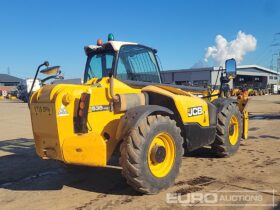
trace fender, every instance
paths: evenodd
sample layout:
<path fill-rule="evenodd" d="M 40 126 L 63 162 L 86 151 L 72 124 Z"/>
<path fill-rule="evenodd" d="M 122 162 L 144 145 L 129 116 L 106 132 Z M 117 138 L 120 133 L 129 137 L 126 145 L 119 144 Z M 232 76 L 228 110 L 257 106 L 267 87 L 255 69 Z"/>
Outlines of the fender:
<path fill-rule="evenodd" d="M 216 107 L 217 109 L 217 113 L 219 113 L 223 108 L 225 106 L 229 105 L 231 103 L 239 104 L 238 103 L 236 99 L 223 98 L 219 98 L 215 100 L 212 102 Z"/>
<path fill-rule="evenodd" d="M 160 113 L 163 115 L 171 115 L 175 114 L 169 109 L 158 105 L 148 105 L 142 106 L 144 105 L 140 106 L 137 106 L 130 109 L 121 117 L 117 130 L 116 134 L 116 138 L 119 142 L 121 140 L 123 136 L 127 135 L 130 129 L 136 128 L 141 121 L 143 119 L 152 114 L 155 114 Z"/>

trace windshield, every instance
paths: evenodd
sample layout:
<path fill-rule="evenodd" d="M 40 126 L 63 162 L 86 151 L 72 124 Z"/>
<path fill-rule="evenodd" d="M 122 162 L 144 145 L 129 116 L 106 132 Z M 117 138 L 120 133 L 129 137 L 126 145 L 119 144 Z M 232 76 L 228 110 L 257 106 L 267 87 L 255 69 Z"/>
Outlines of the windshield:
<path fill-rule="evenodd" d="M 85 82 L 93 78 L 100 78 L 107 77 L 111 74 L 115 75 L 117 79 L 124 81 L 128 80 L 146 82 L 160 83 L 160 77 L 156 59 L 153 51 L 149 48 L 143 46 L 135 45 L 127 45 L 121 47 L 118 57 L 117 62 L 116 70 L 114 73 L 113 65 L 115 53 L 111 51 L 104 51 L 94 52 L 88 56 L 88 58 L 84 78 L 84 82 Z"/>
<path fill-rule="evenodd" d="M 114 53 L 99 53 L 97 54 L 93 54 L 88 57 L 88 59 L 85 74 L 85 80 L 83 81 L 87 81 L 93 78 L 97 78 L 108 77 L 110 72 L 111 73 L 112 73 L 112 69 Z"/>
<path fill-rule="evenodd" d="M 121 80 L 129 80 L 147 82 L 151 82 L 160 83 L 160 77 L 155 56 L 151 49 L 142 46 L 134 45 L 128 45 L 122 47 L 119 53 L 119 57 L 117 67 L 117 78 Z"/>

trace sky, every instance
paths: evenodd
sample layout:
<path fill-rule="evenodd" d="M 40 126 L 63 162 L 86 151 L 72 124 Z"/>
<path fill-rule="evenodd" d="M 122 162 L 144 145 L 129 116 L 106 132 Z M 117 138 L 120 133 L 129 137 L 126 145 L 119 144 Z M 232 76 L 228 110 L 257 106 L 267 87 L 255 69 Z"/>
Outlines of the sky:
<path fill-rule="evenodd" d="M 26 78 L 33 76 L 38 65 L 47 60 L 52 65 L 60 65 L 66 78 L 73 78 L 82 77 L 86 60 L 84 45 L 95 44 L 98 37 L 106 41 L 108 33 L 113 33 L 116 40 L 137 42 L 157 49 L 164 70 L 188 68 L 201 64 L 211 66 L 216 63 L 212 56 L 205 63 L 205 54 L 208 48 L 216 45 L 215 40 L 218 36 L 226 39 L 228 44 L 237 37 L 239 32 L 253 36 L 257 45 L 244 54 L 240 64 L 256 64 L 264 66 L 269 66 L 271 59 L 271 54 L 280 47 L 270 47 L 274 43 L 280 40 L 280 35 L 274 35 L 280 32 L 280 0 L 140 0 L 136 1 L 112 0 L 98 1 L 88 0 L 0 0 L 0 73 L 7 73 L 9 69 L 11 75 Z"/>

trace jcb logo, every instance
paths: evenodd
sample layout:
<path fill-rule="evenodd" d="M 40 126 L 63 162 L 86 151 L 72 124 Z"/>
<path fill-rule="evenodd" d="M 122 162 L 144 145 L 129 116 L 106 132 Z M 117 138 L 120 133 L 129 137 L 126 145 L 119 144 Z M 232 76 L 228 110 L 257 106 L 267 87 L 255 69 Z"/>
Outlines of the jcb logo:
<path fill-rule="evenodd" d="M 197 107 L 192 107 L 188 109 L 188 115 L 189 117 L 201 115 L 203 114 L 203 110 L 201 106 Z"/>

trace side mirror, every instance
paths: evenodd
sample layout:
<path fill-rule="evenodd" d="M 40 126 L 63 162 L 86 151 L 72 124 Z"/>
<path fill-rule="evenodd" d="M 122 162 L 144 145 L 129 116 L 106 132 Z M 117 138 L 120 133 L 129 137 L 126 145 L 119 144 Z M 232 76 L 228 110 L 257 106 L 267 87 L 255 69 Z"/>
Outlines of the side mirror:
<path fill-rule="evenodd" d="M 49 75 L 53 75 L 61 73 L 60 72 L 60 66 L 55 66 L 51 67 L 48 67 L 40 71 L 40 73 L 46 74 Z"/>
<path fill-rule="evenodd" d="M 235 78 L 236 74 L 236 60 L 234 58 L 226 60 L 225 65 L 225 69 L 227 77 L 228 78 L 230 79 Z"/>

